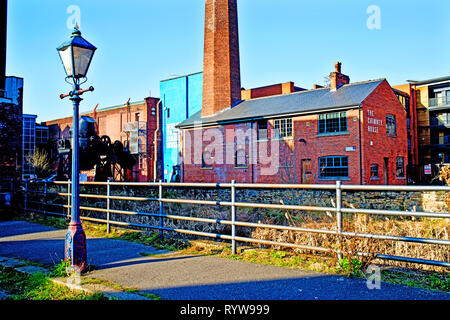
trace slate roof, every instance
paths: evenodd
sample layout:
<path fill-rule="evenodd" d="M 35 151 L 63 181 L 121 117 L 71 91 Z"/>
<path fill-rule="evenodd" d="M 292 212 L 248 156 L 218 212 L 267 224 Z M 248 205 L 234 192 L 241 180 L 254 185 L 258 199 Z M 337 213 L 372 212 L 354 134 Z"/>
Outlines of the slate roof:
<path fill-rule="evenodd" d="M 243 101 L 214 115 L 202 118 L 201 110 L 176 126 L 179 128 L 188 128 L 197 125 L 213 125 L 237 122 L 247 121 L 251 119 L 274 118 L 284 116 L 320 112 L 335 109 L 343 109 L 358 106 L 386 79 L 379 79 L 368 81 L 348 84 L 341 87 L 335 91 L 331 91 L 330 88 L 324 88 L 297 92 L 289 94 L 280 95 L 265 97 Z"/>

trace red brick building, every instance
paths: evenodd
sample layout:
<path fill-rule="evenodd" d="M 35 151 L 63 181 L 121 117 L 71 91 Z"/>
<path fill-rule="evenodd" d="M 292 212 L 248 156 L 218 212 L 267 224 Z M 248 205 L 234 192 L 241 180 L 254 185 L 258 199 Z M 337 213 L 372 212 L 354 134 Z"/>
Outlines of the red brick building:
<path fill-rule="evenodd" d="M 322 88 L 266 97 L 243 101 L 232 108 L 228 108 L 212 116 L 204 117 L 199 113 L 178 125 L 182 130 L 182 180 L 188 182 L 228 182 L 232 180 L 248 183 L 303 183 L 307 184 L 330 183 L 340 180 L 348 184 L 406 184 L 406 168 L 408 160 L 406 130 L 406 112 L 389 84 L 385 79 L 355 83 L 341 83 L 331 77 L 331 88 Z"/>
<path fill-rule="evenodd" d="M 103 108 L 90 112 L 81 114 L 81 116 L 87 116 L 95 119 L 97 126 L 99 136 L 108 136 L 112 142 L 119 141 L 130 150 L 131 154 L 135 157 L 136 163 L 132 171 L 132 181 L 143 182 L 153 181 L 161 179 L 161 165 L 162 157 L 161 134 L 161 113 L 159 99 L 150 97 L 143 101 L 130 103 L 128 102 L 122 105 Z M 45 123 L 49 128 L 49 139 L 56 148 L 58 140 L 63 139 L 68 139 L 70 136 L 70 128 L 72 125 L 72 117 L 58 119 L 49 121 Z M 93 170 L 89 172 L 84 172 L 92 179 L 96 171 Z"/>

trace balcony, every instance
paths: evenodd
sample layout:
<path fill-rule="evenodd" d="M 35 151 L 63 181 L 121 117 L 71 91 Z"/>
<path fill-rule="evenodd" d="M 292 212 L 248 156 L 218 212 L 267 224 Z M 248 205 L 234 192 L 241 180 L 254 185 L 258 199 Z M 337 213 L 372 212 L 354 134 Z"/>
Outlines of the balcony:
<path fill-rule="evenodd" d="M 433 129 L 441 130 L 450 128 L 450 118 L 448 117 L 444 117 L 440 118 L 436 117 L 430 117 L 430 128 Z"/>
<path fill-rule="evenodd" d="M 434 149 L 444 149 L 448 150 L 448 149 L 450 145 L 450 135 L 445 135 L 443 136 L 432 136 L 431 138 L 431 142 L 430 146 Z"/>
<path fill-rule="evenodd" d="M 442 96 L 444 97 L 433 98 L 429 99 L 429 110 L 437 110 L 441 109 L 450 108 L 450 96 Z"/>

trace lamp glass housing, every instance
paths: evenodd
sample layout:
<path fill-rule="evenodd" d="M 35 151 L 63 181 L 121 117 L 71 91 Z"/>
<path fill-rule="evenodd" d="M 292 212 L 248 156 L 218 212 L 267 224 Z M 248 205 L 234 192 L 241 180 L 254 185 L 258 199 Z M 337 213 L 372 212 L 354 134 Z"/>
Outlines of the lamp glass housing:
<path fill-rule="evenodd" d="M 97 48 L 95 47 L 83 38 L 81 36 L 81 32 L 76 28 L 72 34 L 71 39 L 63 44 L 57 49 L 64 67 L 67 77 L 75 78 L 76 79 L 85 78 L 92 60 L 94 54 Z"/>

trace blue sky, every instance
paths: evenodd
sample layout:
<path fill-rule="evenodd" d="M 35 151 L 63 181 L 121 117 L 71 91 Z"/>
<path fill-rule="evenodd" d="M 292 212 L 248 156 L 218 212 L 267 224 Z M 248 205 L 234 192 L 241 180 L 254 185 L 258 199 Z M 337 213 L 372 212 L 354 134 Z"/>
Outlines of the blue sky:
<path fill-rule="evenodd" d="M 86 86 L 95 86 L 95 92 L 85 94 L 80 110 L 91 111 L 95 106 L 106 107 L 124 103 L 129 99 L 139 101 L 150 95 L 159 97 L 159 81 L 173 77 L 202 71 L 203 45 L 204 0 L 77 0 L 9 0 L 8 21 L 7 74 L 21 77 L 25 80 L 24 113 L 38 114 L 38 122 L 72 115 L 71 101 L 59 99 L 59 94 L 68 92 L 71 88 L 64 80 L 64 72 L 55 48 L 69 38 L 71 33 L 66 23 L 74 14 L 66 12 L 70 5 L 76 5 L 80 9 L 81 29 L 83 36 L 98 48 L 90 69 Z M 289 0 L 238 0 L 242 87 L 249 88 L 290 81 L 303 88 L 311 89 L 314 83 L 323 84 L 325 78 L 333 69 L 335 60 L 343 63 L 343 73 L 349 75 L 352 82 L 386 78 L 393 85 L 405 83 L 408 79 L 419 80 L 450 75 L 450 0 L 331 0 L 311 1 Z M 380 9 L 380 20 L 373 20 L 373 11 L 366 13 L 371 4 Z M 369 29 L 367 20 L 379 22 L 381 29 Z"/>

